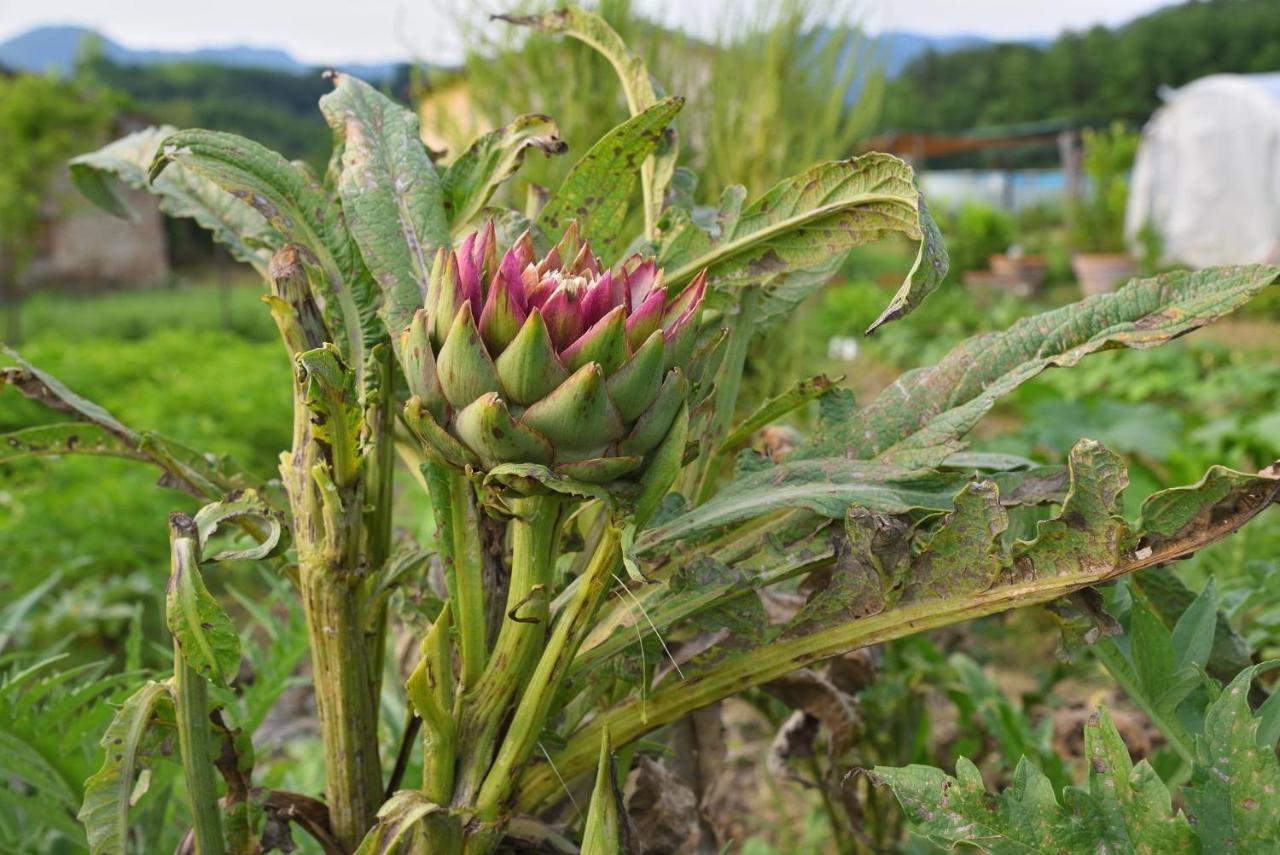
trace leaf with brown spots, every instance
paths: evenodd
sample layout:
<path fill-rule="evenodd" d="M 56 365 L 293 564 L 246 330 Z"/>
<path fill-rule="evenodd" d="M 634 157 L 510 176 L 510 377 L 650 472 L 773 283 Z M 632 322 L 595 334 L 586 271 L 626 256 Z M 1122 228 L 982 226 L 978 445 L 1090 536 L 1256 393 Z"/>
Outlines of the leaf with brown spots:
<path fill-rule="evenodd" d="M 1101 709 L 1086 725 L 1086 755 L 1089 766 L 1087 787 L 1065 789 L 1061 804 L 1048 778 L 1025 757 L 1019 762 L 1010 788 L 995 794 L 988 793 L 979 771 L 968 759 L 958 759 L 954 778 L 935 768 L 917 765 L 900 768 L 877 767 L 871 774 L 873 782 L 890 787 L 920 834 L 948 848 L 963 844 L 994 855 L 1120 852 L 1168 853 L 1196 851 L 1196 832 L 1182 813 L 1172 809 L 1168 788 L 1145 760 L 1135 766 L 1108 713 Z"/>
<path fill-rule="evenodd" d="M 102 767 L 85 782 L 84 799 L 77 817 L 85 827 L 91 855 L 124 855 L 129 839 L 128 817 L 132 800 L 146 790 L 143 776 L 152 758 L 159 753 L 147 738 L 162 710 L 168 708 L 167 718 L 172 719 L 172 697 L 169 683 L 149 681 L 128 698 L 116 713 L 99 743 L 105 752 Z"/>
<path fill-rule="evenodd" d="M 537 149 L 548 157 L 567 153 L 568 145 L 560 136 L 559 128 L 551 117 L 539 114 L 527 114 L 518 117 L 506 126 L 481 136 L 447 167 L 441 177 L 444 193 L 445 210 L 455 236 L 478 226 L 485 207 L 497 187 L 514 175 L 523 162 L 528 150 Z M 502 243 L 507 245 L 515 241 L 508 239 Z"/>
<path fill-rule="evenodd" d="M 934 466 L 964 446 L 963 438 L 999 399 L 1048 368 L 1072 366 L 1091 353 L 1109 348 L 1151 348 L 1198 328 L 1242 306 L 1278 278 L 1280 267 L 1248 266 L 1176 272 L 1133 282 L 1118 290 L 1019 321 L 1005 331 L 984 334 L 962 342 L 935 365 L 907 372 L 845 423 L 842 438 L 831 440 L 850 456 L 865 459 L 875 457 L 906 466 Z M 834 453 L 828 447 L 814 454 Z"/>
<path fill-rule="evenodd" d="M 920 257 L 881 323 L 906 314 L 940 285 L 948 264 L 941 236 L 924 207 L 910 167 L 895 156 L 873 153 L 859 157 L 819 164 L 782 181 L 750 205 L 723 218 L 720 234 L 714 239 L 688 218 L 674 215 L 660 248 L 660 258 L 666 267 L 668 281 L 679 287 L 705 268 L 712 288 L 727 289 L 768 284 L 763 322 L 777 321 L 823 282 L 850 249 L 898 234 L 920 242 Z"/>
<path fill-rule="evenodd" d="M 676 97 L 661 100 L 609 131 L 576 163 L 536 219 L 536 224 L 554 241 L 559 239 L 572 220 L 578 221 L 580 236 L 608 261 L 614 260 L 610 253 L 620 238 L 640 166 L 663 140 L 663 131 L 683 106 L 685 99 Z"/>
<path fill-rule="evenodd" d="M 331 74 L 335 89 L 320 99 L 320 107 L 335 134 L 343 143 L 338 189 L 347 226 L 381 292 L 380 313 L 390 332 L 397 335 L 424 304 L 432 264 L 438 249 L 451 245 L 441 180 L 421 141 L 418 116 L 361 80 L 342 73 Z"/>
<path fill-rule="evenodd" d="M 1255 677 L 1280 665 L 1274 661 L 1245 669 L 1231 682 L 1207 712 L 1203 736 L 1198 741 L 1196 763 L 1191 784 L 1185 791 L 1189 812 L 1195 821 L 1204 852 L 1219 853 L 1280 852 L 1280 762 L 1276 759 L 1276 728 L 1264 731 L 1262 725 L 1268 711 L 1274 721 L 1277 703 L 1273 697 L 1264 707 L 1264 715 L 1255 715 L 1248 701 L 1252 681 Z"/>
<path fill-rule="evenodd" d="M 499 20 L 577 39 L 597 51 L 611 64 L 620 80 L 631 117 L 637 117 L 658 103 L 658 92 L 643 59 L 630 51 L 616 31 L 600 15 L 570 5 L 555 11 L 540 15 L 519 16 L 497 15 Z M 656 224 L 674 176 L 678 157 L 678 138 L 672 125 L 662 129 L 662 136 L 655 148 L 640 165 L 646 236 L 651 241 L 656 238 Z"/>
<path fill-rule="evenodd" d="M 216 499 L 231 491 L 250 487 L 257 481 L 241 470 L 230 460 L 200 453 L 152 432 L 136 431 L 122 423 L 101 406 L 80 396 L 51 375 L 29 363 L 13 350 L 4 347 L 0 352 L 18 364 L 0 368 L 0 390 L 9 385 L 28 398 L 52 410 L 76 418 L 77 422 L 35 426 L 0 436 L 0 463 L 27 457 L 84 454 L 114 456 L 152 463 L 164 472 L 160 485 L 181 490 L 199 498 Z"/>

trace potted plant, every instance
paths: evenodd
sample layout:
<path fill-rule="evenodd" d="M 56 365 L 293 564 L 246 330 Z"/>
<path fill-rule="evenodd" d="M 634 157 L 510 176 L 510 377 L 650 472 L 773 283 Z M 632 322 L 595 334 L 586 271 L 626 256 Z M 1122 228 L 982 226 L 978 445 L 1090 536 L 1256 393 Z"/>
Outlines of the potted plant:
<path fill-rule="evenodd" d="M 1136 271 L 1136 265 L 1125 244 L 1123 230 L 1128 188 L 1127 174 L 1136 152 L 1138 136 L 1118 122 L 1105 131 L 1084 130 L 1083 166 L 1089 180 L 1087 194 L 1072 205 L 1072 267 L 1085 295 L 1109 292 L 1121 281 L 1132 277 Z"/>
<path fill-rule="evenodd" d="M 991 255 L 988 259 L 992 275 L 1019 296 L 1032 296 L 1038 293 L 1045 280 L 1048 270 L 1048 262 L 1046 256 L 1028 251 L 1028 247 L 1016 243 L 1005 252 Z"/>

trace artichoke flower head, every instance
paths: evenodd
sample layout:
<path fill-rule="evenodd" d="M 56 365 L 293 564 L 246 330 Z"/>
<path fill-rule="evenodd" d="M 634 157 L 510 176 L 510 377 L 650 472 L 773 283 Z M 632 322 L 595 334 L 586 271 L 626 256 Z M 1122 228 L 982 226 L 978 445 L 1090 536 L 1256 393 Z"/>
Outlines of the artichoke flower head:
<path fill-rule="evenodd" d="M 670 294 L 655 260 L 632 256 L 615 269 L 606 271 L 572 224 L 558 244 L 543 258 L 537 258 L 528 231 L 499 259 L 493 223 L 467 237 L 456 251 L 440 250 L 435 258 L 425 305 L 401 334 L 400 351 L 412 396 L 406 414 L 411 425 L 448 464 L 484 470 L 503 464 L 541 464 L 566 477 L 595 484 L 639 476 L 646 458 L 666 437 L 690 391 L 685 369 L 693 351 L 705 285 L 703 273 L 676 294 Z"/>

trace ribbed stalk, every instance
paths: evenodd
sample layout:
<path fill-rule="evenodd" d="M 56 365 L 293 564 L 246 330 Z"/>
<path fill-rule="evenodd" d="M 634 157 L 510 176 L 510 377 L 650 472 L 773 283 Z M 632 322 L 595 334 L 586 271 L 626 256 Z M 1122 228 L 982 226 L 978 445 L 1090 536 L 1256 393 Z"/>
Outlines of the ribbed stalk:
<path fill-rule="evenodd" d="M 499 731 L 513 700 L 531 674 L 546 643 L 549 614 L 549 599 L 556 554 L 556 545 L 563 501 L 554 495 L 516 499 L 512 503 L 513 518 L 510 524 L 512 552 L 509 586 L 504 618 L 494 648 L 480 680 L 464 699 L 464 727 L 460 741 L 464 749 L 464 762 L 455 796 L 455 803 L 467 804 L 475 795 L 493 757 Z"/>
<path fill-rule="evenodd" d="M 213 748 L 210 728 L 207 680 L 186 664 L 175 640 L 174 647 L 174 673 L 173 688 L 180 754 L 188 796 L 192 810 L 194 843 L 196 855 L 222 855 L 225 851 L 214 766 L 211 759 Z"/>
<path fill-rule="evenodd" d="M 528 760 L 546 723 L 552 702 L 575 654 L 608 590 L 609 583 L 621 563 L 620 532 L 613 525 L 607 524 L 573 599 L 558 619 L 549 642 L 528 682 L 494 762 L 482 786 L 475 805 L 477 818 L 482 825 L 499 823 L 509 808 L 508 803 L 520 773 Z M 500 829 L 486 829 L 479 847 L 468 845 L 468 852 L 484 852 L 500 838 Z"/>
<path fill-rule="evenodd" d="M 300 569 L 300 581 L 309 634 L 315 696 L 320 722 L 326 773 L 326 795 L 333 834 L 349 851 L 354 850 L 374 821 L 382 799 L 381 772 L 378 753 L 376 707 L 370 691 L 369 660 L 364 643 L 358 575 L 341 573 L 323 564 L 304 564 Z"/>
<path fill-rule="evenodd" d="M 472 687 L 478 682 L 486 661 L 486 614 L 483 584 L 483 550 L 478 512 L 473 490 L 465 475 L 438 461 L 431 461 L 423 469 L 430 495 L 436 524 L 437 546 L 443 560 L 461 667 L 460 682 L 463 688 Z"/>
<path fill-rule="evenodd" d="M 1119 565 L 1081 573 L 1050 576 L 1013 584 L 995 586 L 984 592 L 910 604 L 733 655 L 697 677 L 667 686 L 641 699 L 635 699 L 593 720 L 570 739 L 568 745 L 553 756 L 554 770 L 548 763 L 531 770 L 520 783 L 515 808 L 522 812 L 533 812 L 559 790 L 561 778 L 568 780 L 591 769 L 601 732 L 606 726 L 618 744 L 627 744 L 701 707 L 844 652 L 1021 607 L 1048 602 L 1078 590 L 1108 581 L 1130 572 L 1172 561 L 1195 547 L 1178 541 L 1164 553 L 1149 553 L 1145 558 L 1126 560 Z"/>

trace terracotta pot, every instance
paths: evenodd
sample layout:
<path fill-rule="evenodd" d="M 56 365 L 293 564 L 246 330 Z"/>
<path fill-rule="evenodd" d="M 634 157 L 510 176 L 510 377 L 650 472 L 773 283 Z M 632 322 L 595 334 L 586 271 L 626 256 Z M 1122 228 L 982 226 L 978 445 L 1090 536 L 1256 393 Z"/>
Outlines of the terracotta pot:
<path fill-rule="evenodd" d="M 1004 254 L 997 254 L 989 257 L 989 263 L 992 274 L 1003 282 L 1008 284 L 1017 293 L 1024 296 L 1029 296 L 1038 292 L 1046 278 L 1048 266 L 1046 258 L 1040 255 L 1026 255 L 1016 256 Z"/>
<path fill-rule="evenodd" d="M 1072 267 L 1084 295 L 1089 296 L 1110 292 L 1120 283 L 1132 277 L 1136 272 L 1136 265 L 1133 259 L 1125 254 L 1094 254 L 1078 253 L 1072 256 Z"/>

